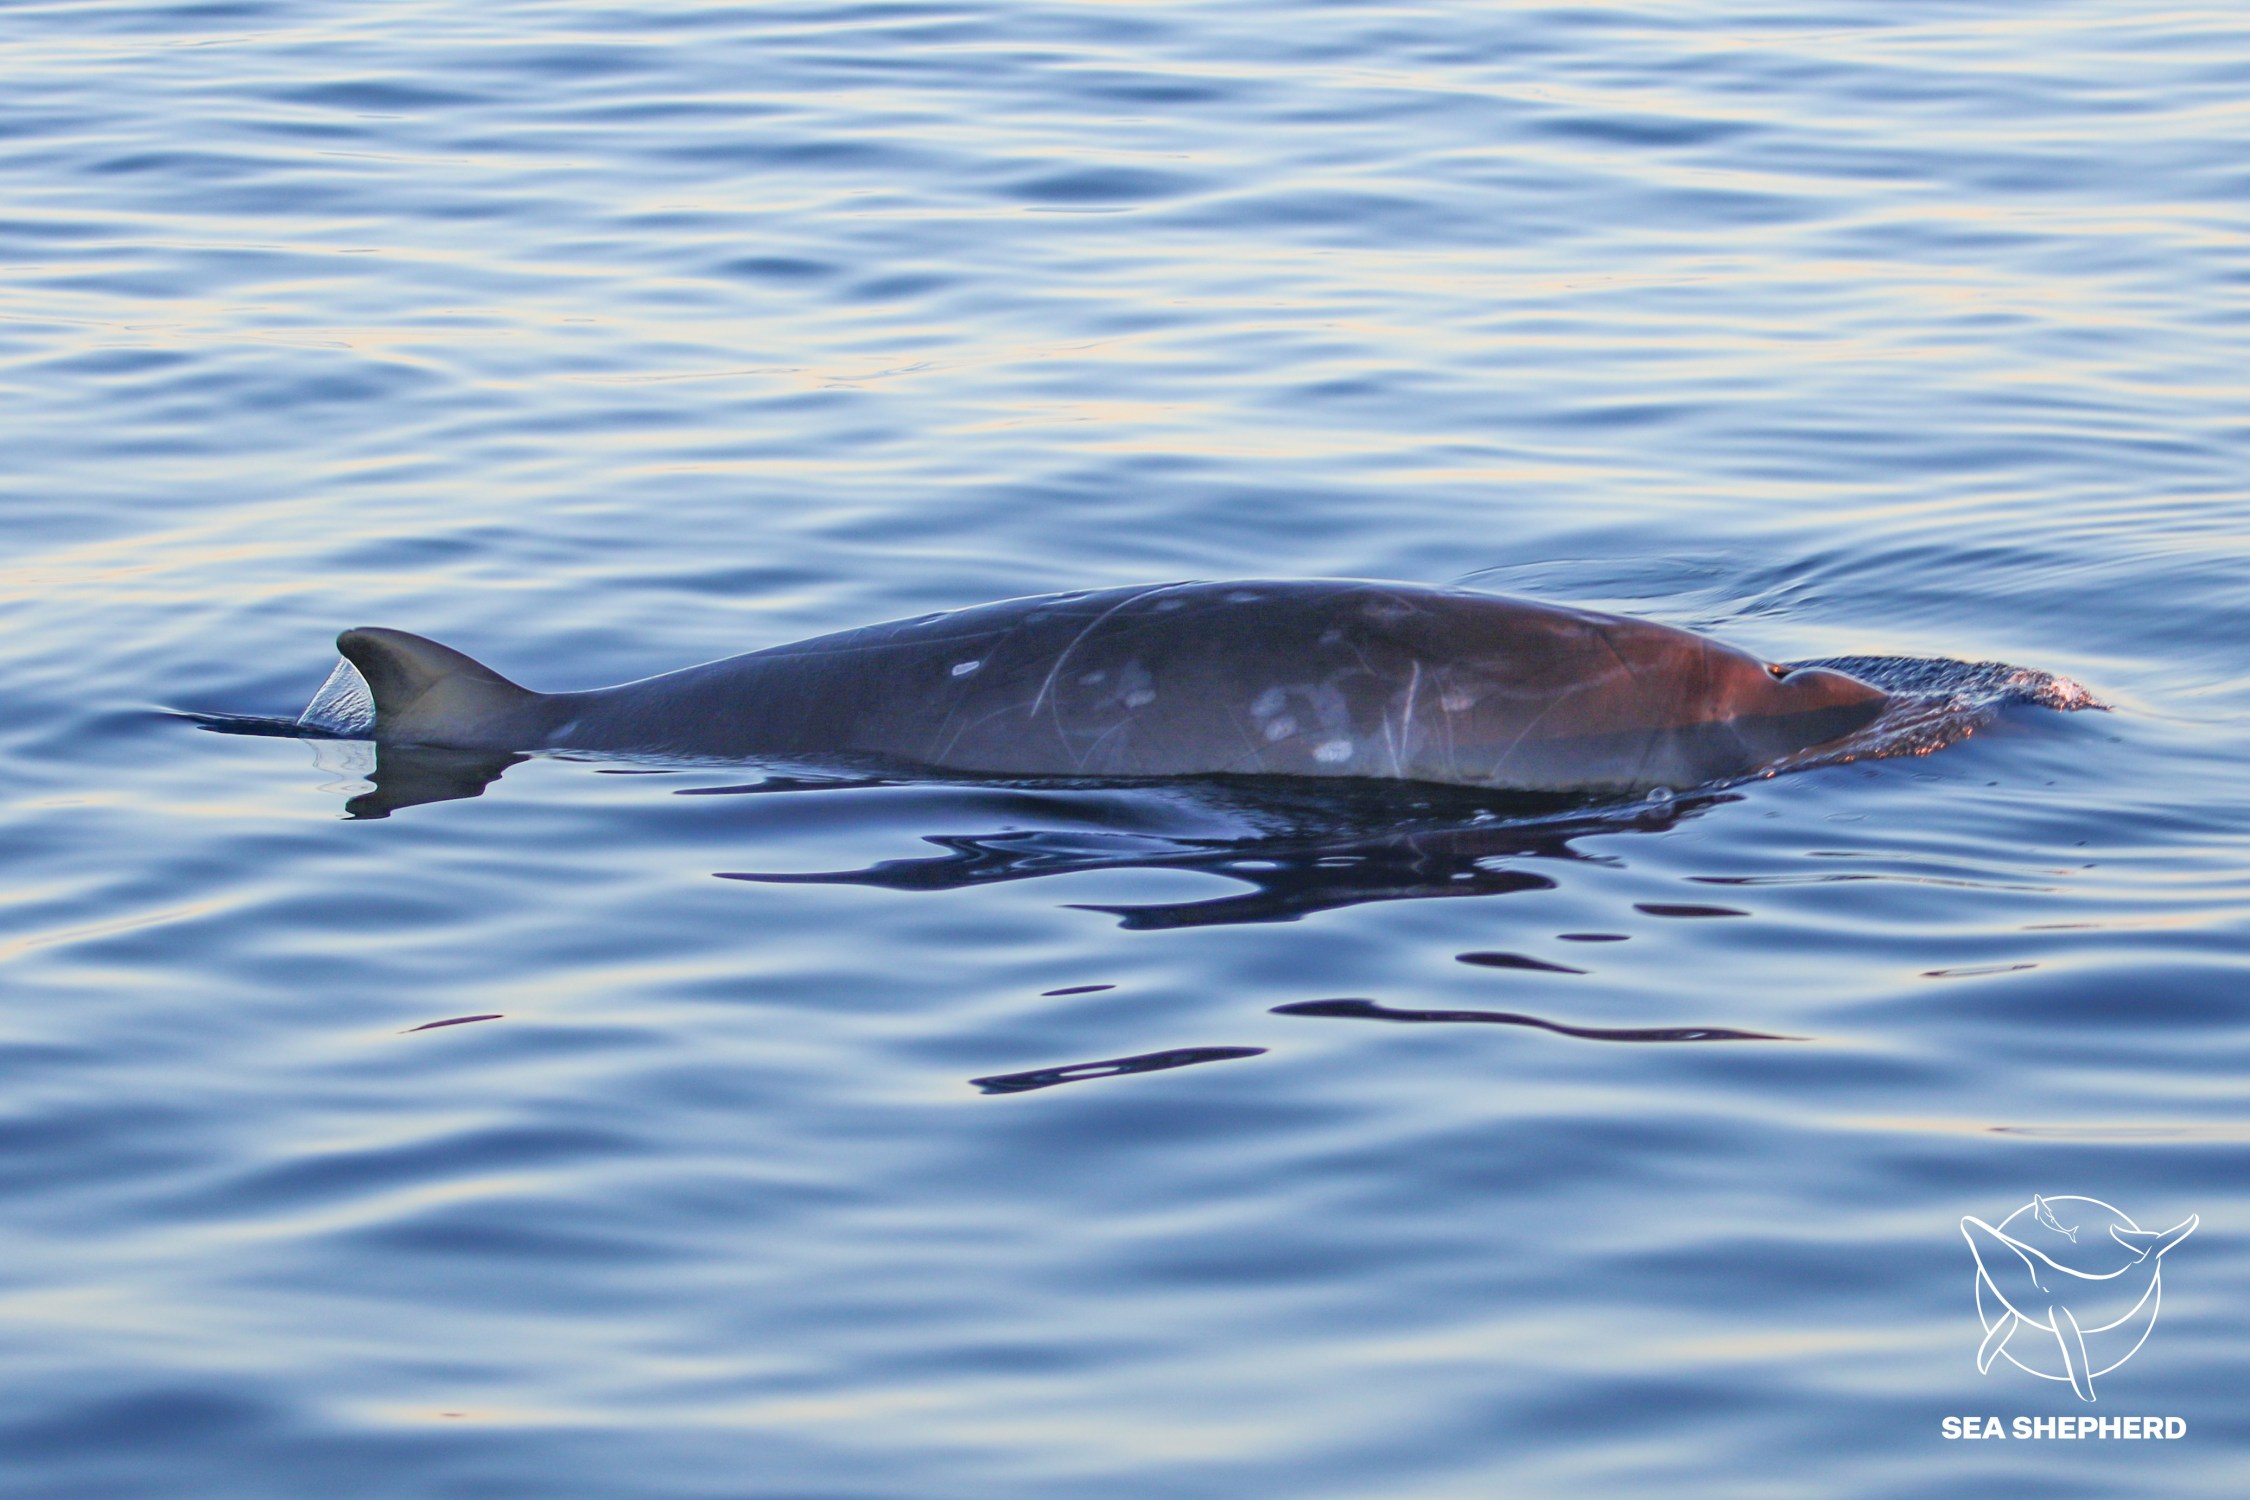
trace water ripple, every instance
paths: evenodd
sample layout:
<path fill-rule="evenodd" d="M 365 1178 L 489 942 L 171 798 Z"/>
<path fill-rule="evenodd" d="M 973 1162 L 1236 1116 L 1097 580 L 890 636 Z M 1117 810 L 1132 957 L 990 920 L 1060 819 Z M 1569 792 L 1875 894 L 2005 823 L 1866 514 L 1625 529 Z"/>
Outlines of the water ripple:
<path fill-rule="evenodd" d="M 2250 903 L 2242 235 L 2250 29 L 2235 12 L 2119 5 L 1741 9 L 858 3 L 678 7 L 138 1 L 11 8 L 0 114 L 0 654 L 0 950 L 8 1480 L 29 1495 L 463 1495 L 1364 1496 L 2239 1491 L 2242 1312 L 2242 918 Z M 863 623 L 1063 588 L 1253 574 L 1453 580 L 1702 628 L 1775 660 L 1848 659 L 1923 696 L 1905 749 L 1653 807 L 1523 810 L 1150 789 L 956 787 L 557 758 L 447 762 L 298 725 L 346 625 L 385 622 L 470 646 L 544 687 L 588 688 Z M 2035 1189 L 2213 1225 L 2171 1260 L 2162 1323 L 2099 1406 L 2185 1417 L 2183 1443 L 1946 1443 L 1939 1414 L 2074 1407 L 2069 1392 L 1982 1375 L 1961 1216 L 2003 1214 Z"/>

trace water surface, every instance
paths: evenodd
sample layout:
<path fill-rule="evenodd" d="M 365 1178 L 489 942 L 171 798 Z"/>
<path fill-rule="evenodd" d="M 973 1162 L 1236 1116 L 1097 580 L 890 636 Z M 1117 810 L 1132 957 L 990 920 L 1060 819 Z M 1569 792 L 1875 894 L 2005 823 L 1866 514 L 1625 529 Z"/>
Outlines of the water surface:
<path fill-rule="evenodd" d="M 2250 27 L 2238 13 L 2110 4 L 1575 8 L 1534 6 L 229 4 L 15 6 L 0 44 L 0 851 L 0 1178 L 0 1453 L 24 1496 L 1051 1497 L 1926 1496 L 2003 1483 L 2047 1495 L 2240 1493 L 2250 1321 L 2246 980 L 2250 386 L 2244 379 Z M 540 689 L 587 688 L 869 621 L 1068 587 L 1285 574 L 1464 583 L 1700 627 L 1780 660 L 1865 655 L 2021 663 L 2086 683 L 2112 713 L 2011 708 L 1966 743 L 1643 805 L 1519 818 L 1321 796 L 1250 803 L 1182 788 L 787 784 L 748 769 L 533 757 L 473 795 L 347 817 L 373 768 L 344 745 L 204 732 L 168 711 L 294 717 L 328 673 L 338 629 L 379 622 L 435 636 Z M 1964 1214 L 1997 1222 L 2035 1194 L 2100 1198 L 2152 1228 L 2203 1216 L 2167 1264 L 2160 1325 L 2094 1405 L 2004 1365 L 1983 1376 Z M 2175 1442 L 1947 1442 L 1945 1414 L 2182 1416 Z"/>

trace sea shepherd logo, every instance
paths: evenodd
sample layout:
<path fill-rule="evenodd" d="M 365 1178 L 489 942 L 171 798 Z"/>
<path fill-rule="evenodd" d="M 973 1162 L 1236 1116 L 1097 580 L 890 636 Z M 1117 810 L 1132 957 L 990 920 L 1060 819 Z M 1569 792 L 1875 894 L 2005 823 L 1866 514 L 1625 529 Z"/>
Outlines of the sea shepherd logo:
<path fill-rule="evenodd" d="M 1980 1373 L 1988 1372 L 1998 1357 L 2039 1378 L 2068 1381 L 2083 1401 L 2096 1401 L 2093 1381 L 2129 1360 L 2153 1330 L 2161 1302 L 2161 1258 L 2196 1228 L 2200 1217 L 2193 1215 L 2167 1231 L 2145 1231 L 2111 1205 L 2086 1197 L 2035 1197 L 1994 1226 L 1970 1215 L 1960 1222 L 1977 1264 L 1975 1288 L 1978 1316 L 1986 1332 L 1976 1358 Z"/>

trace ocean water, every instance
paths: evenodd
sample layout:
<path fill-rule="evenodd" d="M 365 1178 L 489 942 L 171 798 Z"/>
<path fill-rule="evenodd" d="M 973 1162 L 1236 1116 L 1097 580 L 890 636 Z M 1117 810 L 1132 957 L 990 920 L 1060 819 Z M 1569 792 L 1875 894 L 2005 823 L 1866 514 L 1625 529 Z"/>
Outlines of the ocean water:
<path fill-rule="evenodd" d="M 2239 1495 L 2250 1472 L 2250 769 L 2250 16 L 2111 3 L 1561 5 L 211 3 L 0 6 L 0 1494 L 33 1497 L 1447 1500 L 1517 1496 Z M 762 771 L 552 756 L 420 781 L 359 742 L 206 732 L 192 714 L 291 720 L 327 677 L 339 628 L 382 623 L 441 638 L 538 688 L 587 688 L 866 622 L 1051 590 L 1242 576 L 1357 576 L 1484 587 L 1702 628 L 1776 659 L 1883 655 L 2016 664 L 2082 682 L 2107 712 L 2012 705 L 1948 748 L 1533 819 L 1392 790 L 804 783 Z M 2186 1222 L 2147 1341 L 2079 1400 L 2027 1324 L 1987 1372 L 1967 1216 L 2026 1231 L 2035 1195 L 2089 1267 L 2113 1208 L 2148 1230 Z M 2177 1417 L 2172 1440 L 1947 1439 L 1944 1417 Z"/>

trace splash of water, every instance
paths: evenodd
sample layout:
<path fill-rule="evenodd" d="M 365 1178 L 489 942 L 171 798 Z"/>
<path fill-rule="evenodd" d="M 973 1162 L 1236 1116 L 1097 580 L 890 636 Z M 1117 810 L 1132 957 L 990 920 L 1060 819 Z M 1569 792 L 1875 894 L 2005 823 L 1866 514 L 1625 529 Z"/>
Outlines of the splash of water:
<path fill-rule="evenodd" d="M 1819 667 L 1842 671 L 1891 693 L 1892 701 L 1872 723 L 1845 739 L 1786 759 L 1769 768 L 1769 773 L 1868 758 L 1928 754 L 1962 741 L 1990 723 L 2009 705 L 2028 705 L 2060 711 L 2107 710 L 2107 706 L 2075 679 L 2002 662 L 1967 662 L 1941 658 L 1850 656 L 1791 663 L 1795 667 Z"/>
<path fill-rule="evenodd" d="M 331 673 L 295 721 L 299 729 L 342 738 L 363 738 L 372 732 L 375 721 L 375 708 L 371 693 L 356 668 L 340 658 Z"/>

